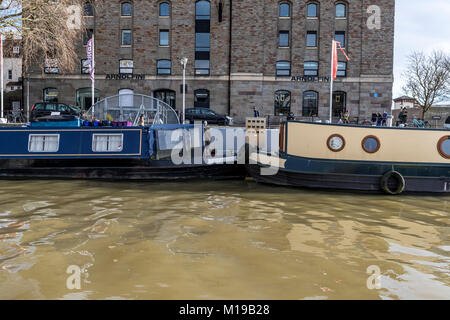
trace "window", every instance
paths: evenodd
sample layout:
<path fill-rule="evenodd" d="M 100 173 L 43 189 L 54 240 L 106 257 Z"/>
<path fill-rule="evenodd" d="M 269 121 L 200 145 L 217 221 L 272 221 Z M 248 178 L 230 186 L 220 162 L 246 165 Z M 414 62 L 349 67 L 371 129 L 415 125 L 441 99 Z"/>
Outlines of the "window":
<path fill-rule="evenodd" d="M 119 73 L 122 74 L 133 74 L 134 70 L 134 64 L 133 60 L 120 60 L 119 63 Z"/>
<path fill-rule="evenodd" d="M 196 20 L 210 20 L 210 2 L 208 1 L 198 1 L 196 4 Z"/>
<path fill-rule="evenodd" d="M 210 34 L 208 33 L 196 33 L 196 51 L 205 51 L 209 52 L 210 50 Z"/>
<path fill-rule="evenodd" d="M 157 74 L 160 75 L 170 75 L 171 73 L 171 61 L 169 60 L 159 60 L 157 63 Z"/>
<path fill-rule="evenodd" d="M 290 76 L 291 74 L 291 65 L 289 61 L 280 61 L 276 63 L 276 75 L 279 76 Z"/>
<path fill-rule="evenodd" d="M 287 18 L 290 17 L 290 4 L 286 3 L 281 3 L 279 7 L 279 17 L 283 18 Z"/>
<path fill-rule="evenodd" d="M 218 21 L 220 24 L 223 20 L 223 2 L 219 2 L 218 7 Z"/>
<path fill-rule="evenodd" d="M 51 59 L 47 58 L 45 61 L 44 68 L 44 72 L 48 74 L 55 74 L 59 73 L 58 62 L 58 60 L 56 59 Z"/>
<path fill-rule="evenodd" d="M 198 89 L 194 91 L 194 107 L 197 108 L 210 108 L 210 94 L 209 90 L 205 89 Z"/>
<path fill-rule="evenodd" d="M 343 31 L 336 31 L 335 34 L 335 40 L 339 42 L 342 48 L 345 48 L 345 32 Z"/>
<path fill-rule="evenodd" d="M 318 16 L 318 5 L 314 3 L 311 3 L 307 5 L 307 17 L 310 18 L 317 18 Z"/>
<path fill-rule="evenodd" d="M 279 34 L 279 47 L 289 47 L 289 31 L 280 31 Z"/>
<path fill-rule="evenodd" d="M 175 110 L 176 108 L 176 92 L 172 90 L 166 89 L 160 89 L 162 90 L 158 90 L 154 91 L 153 95 L 154 97 L 155 98 L 162 101 L 166 103 Z"/>
<path fill-rule="evenodd" d="M 128 2 L 125 2 L 121 4 L 121 16 L 124 17 L 131 17 L 132 15 L 132 4 Z"/>
<path fill-rule="evenodd" d="M 134 101 L 134 91 L 130 89 L 120 89 L 119 92 L 119 106 L 122 107 L 133 107 L 135 106 Z"/>
<path fill-rule="evenodd" d="M 209 1 L 198 1 L 196 4 L 196 16 L 195 29 L 196 33 L 195 54 L 195 60 L 194 65 L 195 71 L 195 75 L 210 75 L 210 12 L 211 6 Z"/>
<path fill-rule="evenodd" d="M 438 143 L 438 150 L 441 156 L 446 159 L 450 159 L 450 136 L 445 136 L 441 138 Z"/>
<path fill-rule="evenodd" d="M 195 74 L 198 75 L 209 75 L 210 71 L 210 60 L 196 60 L 195 63 Z"/>
<path fill-rule="evenodd" d="M 8 80 L 12 80 L 13 72 L 13 70 L 9 69 L 8 72 L 7 80 L 8 78 Z"/>
<path fill-rule="evenodd" d="M 274 115 L 276 116 L 280 116 L 287 115 L 290 113 L 291 103 L 291 95 L 290 91 L 284 90 L 279 90 L 275 92 L 274 105 L 275 103 L 274 110 Z"/>
<path fill-rule="evenodd" d="M 20 54 L 20 47 L 15 46 L 14 48 L 13 46 L 13 53 L 16 54 Z"/>
<path fill-rule="evenodd" d="M 121 152 L 123 149 L 123 134 L 93 134 L 92 151 L 95 152 Z"/>
<path fill-rule="evenodd" d="M 166 2 L 164 2 L 159 5 L 159 16 L 162 17 L 169 17 L 170 15 L 170 5 Z"/>
<path fill-rule="evenodd" d="M 124 46 L 131 46 L 132 39 L 132 35 L 131 30 L 122 30 L 121 45 Z"/>
<path fill-rule="evenodd" d="M 345 18 L 346 16 L 346 6 L 345 4 L 339 3 L 340 4 L 336 4 L 336 18 Z"/>
<path fill-rule="evenodd" d="M 302 116 L 306 117 L 310 117 L 317 116 L 318 114 L 318 93 L 314 91 L 305 91 L 303 94 L 303 101 Z"/>
<path fill-rule="evenodd" d="M 338 62 L 338 66 L 337 75 L 339 77 L 346 77 L 347 75 L 347 62 Z"/>
<path fill-rule="evenodd" d="M 81 62 L 81 74 L 89 74 L 90 72 L 90 68 L 89 61 L 86 59 L 82 59 Z"/>
<path fill-rule="evenodd" d="M 306 46 L 309 47 L 317 47 L 317 32 L 315 31 L 308 31 L 307 33 Z"/>
<path fill-rule="evenodd" d="M 159 45 L 162 46 L 169 46 L 169 30 L 160 30 L 159 35 Z"/>
<path fill-rule="evenodd" d="M 59 134 L 47 134 L 43 135 L 34 134 L 30 134 L 29 137 L 28 151 L 31 152 L 41 153 L 52 152 L 57 152 L 59 149 Z"/>
<path fill-rule="evenodd" d="M 58 101 L 58 95 L 59 93 L 57 89 L 55 88 L 47 88 L 43 90 L 43 101 L 49 103 L 57 103 Z"/>
<path fill-rule="evenodd" d="M 83 8 L 83 15 L 87 17 L 93 17 L 94 15 L 94 8 L 92 3 L 88 1 L 84 3 Z"/>
<path fill-rule="evenodd" d="M 87 46 L 88 41 L 91 39 L 94 32 L 94 30 L 92 29 L 86 29 L 86 30 L 83 35 L 83 45 L 86 46 Z"/>
<path fill-rule="evenodd" d="M 362 147 L 365 152 L 370 153 L 374 153 L 378 152 L 381 146 L 381 144 L 379 138 L 375 136 L 370 135 L 370 136 L 365 137 L 362 142 Z"/>
<path fill-rule="evenodd" d="M 318 62 L 305 62 L 304 65 L 304 75 L 307 76 L 318 76 Z"/>

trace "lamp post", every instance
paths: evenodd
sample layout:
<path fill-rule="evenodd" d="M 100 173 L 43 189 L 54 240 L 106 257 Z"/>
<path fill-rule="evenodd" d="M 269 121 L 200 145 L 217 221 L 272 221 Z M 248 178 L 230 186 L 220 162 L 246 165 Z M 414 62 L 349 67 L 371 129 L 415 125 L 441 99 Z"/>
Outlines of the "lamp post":
<path fill-rule="evenodd" d="M 186 67 L 188 62 L 188 58 L 184 57 L 185 58 L 180 59 L 180 61 L 183 67 L 183 104 L 183 108 L 182 112 L 183 114 L 182 121 L 183 119 L 183 124 L 185 124 L 185 111 L 186 93 Z"/>

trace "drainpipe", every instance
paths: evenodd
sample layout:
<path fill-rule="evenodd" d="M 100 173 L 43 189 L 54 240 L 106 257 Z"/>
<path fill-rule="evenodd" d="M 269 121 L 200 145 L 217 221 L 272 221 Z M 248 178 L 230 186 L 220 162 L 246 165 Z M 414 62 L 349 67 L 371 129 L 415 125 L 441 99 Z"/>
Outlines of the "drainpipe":
<path fill-rule="evenodd" d="M 231 76 L 232 56 L 232 16 L 233 4 L 232 0 L 230 0 L 230 5 L 229 3 L 230 9 L 230 16 L 229 35 L 229 77 L 228 96 L 229 100 L 228 101 L 228 115 L 232 116 L 231 115 L 231 84 L 232 84 L 231 80 Z"/>

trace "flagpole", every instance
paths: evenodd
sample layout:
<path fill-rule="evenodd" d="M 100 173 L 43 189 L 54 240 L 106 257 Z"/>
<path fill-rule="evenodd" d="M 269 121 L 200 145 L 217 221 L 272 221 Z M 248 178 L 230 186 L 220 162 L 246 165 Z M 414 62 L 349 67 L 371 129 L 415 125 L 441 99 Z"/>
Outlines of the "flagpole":
<path fill-rule="evenodd" d="M 329 120 L 331 124 L 332 122 L 332 114 L 333 96 L 333 91 L 334 73 L 334 50 L 334 40 L 332 41 L 331 54 L 331 64 L 330 83 L 330 101 Z"/>
<path fill-rule="evenodd" d="M 95 115 L 95 36 L 93 32 L 92 37 L 92 67 L 93 73 L 91 77 L 92 77 L 91 84 L 92 82 L 92 121 L 94 121 Z"/>

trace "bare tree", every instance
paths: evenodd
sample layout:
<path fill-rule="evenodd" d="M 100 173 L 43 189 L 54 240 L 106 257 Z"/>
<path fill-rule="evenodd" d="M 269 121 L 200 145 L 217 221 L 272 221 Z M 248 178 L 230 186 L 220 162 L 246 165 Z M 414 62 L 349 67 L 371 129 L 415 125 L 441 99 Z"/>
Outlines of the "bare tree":
<path fill-rule="evenodd" d="M 0 6 L 0 32 L 7 36 L 21 39 L 23 43 L 23 54 L 24 70 L 28 69 L 32 65 L 38 65 L 43 68 L 46 63 L 57 64 L 58 69 L 63 72 L 68 72 L 74 69 L 77 55 L 76 46 L 85 31 L 84 19 L 82 17 L 86 0 L 2 0 Z"/>
<path fill-rule="evenodd" d="M 441 51 L 434 51 L 431 55 L 427 56 L 422 52 L 413 52 L 408 58 L 408 65 L 407 70 L 403 76 L 406 80 L 406 83 L 403 89 L 406 94 L 416 99 L 422 110 L 423 119 L 426 113 L 434 104 L 445 100 L 448 94 L 450 77 L 450 70 L 445 65 L 449 57 Z"/>

